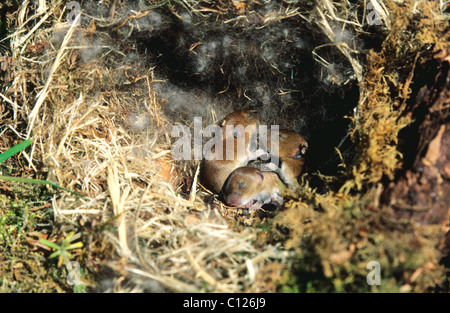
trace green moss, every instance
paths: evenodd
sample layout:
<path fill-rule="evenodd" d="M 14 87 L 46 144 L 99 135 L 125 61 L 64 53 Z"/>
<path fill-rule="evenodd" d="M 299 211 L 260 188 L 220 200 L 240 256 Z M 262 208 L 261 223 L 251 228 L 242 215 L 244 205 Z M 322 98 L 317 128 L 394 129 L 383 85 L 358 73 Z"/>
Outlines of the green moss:
<path fill-rule="evenodd" d="M 36 245 L 38 239 L 37 234 L 57 237 L 60 230 L 41 226 L 54 224 L 53 210 L 51 206 L 45 206 L 39 209 L 42 205 L 49 202 L 54 195 L 44 186 L 32 186 L 24 184 L 9 183 L 13 191 L 10 195 L 0 194 L 0 272 L 4 274 L 0 278 L 0 292 L 87 292 L 87 286 L 83 285 L 72 286 L 66 282 L 68 272 L 64 266 L 58 267 L 57 261 L 48 259 L 49 252 Z M 92 279 L 93 271 L 82 271 L 82 279 Z"/>

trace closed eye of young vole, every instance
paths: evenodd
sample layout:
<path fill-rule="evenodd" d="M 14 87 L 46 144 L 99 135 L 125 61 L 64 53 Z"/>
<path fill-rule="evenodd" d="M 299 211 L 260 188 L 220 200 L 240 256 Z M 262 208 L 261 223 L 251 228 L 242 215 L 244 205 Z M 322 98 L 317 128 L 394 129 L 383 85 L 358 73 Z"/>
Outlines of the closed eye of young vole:
<path fill-rule="evenodd" d="M 253 167 L 246 166 L 235 169 L 226 180 L 222 192 L 223 198 L 226 204 L 237 207 L 244 207 L 248 208 L 252 211 L 259 209 L 264 204 L 272 202 L 278 202 L 282 203 L 282 199 L 279 195 L 282 184 L 277 175 L 272 172 L 263 172 Z"/>

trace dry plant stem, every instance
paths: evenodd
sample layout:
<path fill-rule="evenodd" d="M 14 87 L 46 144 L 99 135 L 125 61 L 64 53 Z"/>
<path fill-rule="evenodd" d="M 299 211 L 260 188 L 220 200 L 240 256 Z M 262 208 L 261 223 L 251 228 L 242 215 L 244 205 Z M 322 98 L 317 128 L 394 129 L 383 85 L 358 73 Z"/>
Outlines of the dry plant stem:
<path fill-rule="evenodd" d="M 359 27 L 363 26 L 359 23 L 342 19 L 336 16 L 335 11 L 335 7 L 331 4 L 329 0 L 323 0 L 323 3 L 334 20 L 345 23 L 353 25 Z"/>
<path fill-rule="evenodd" d="M 363 79 L 362 71 L 362 67 L 356 59 L 352 57 L 349 51 L 349 47 L 342 44 L 335 44 L 336 46 L 341 52 L 349 61 L 353 69 L 357 79 L 359 85 L 360 93 L 361 97 L 363 93 L 362 87 Z M 316 9 L 322 19 L 317 23 L 322 30 L 332 43 L 334 42 L 336 37 L 325 16 L 322 9 L 317 5 Z M 329 7 L 332 4 L 328 4 Z"/>
<path fill-rule="evenodd" d="M 217 287 L 217 281 L 210 275 L 204 270 L 203 270 L 199 264 L 195 258 L 194 260 L 194 258 L 189 250 L 186 251 L 186 252 L 190 261 L 194 268 L 197 272 L 197 275 L 201 277 L 203 279 L 209 284 L 215 287 L 216 285 Z"/>
<path fill-rule="evenodd" d="M 44 87 L 38 94 L 36 103 L 32 111 L 29 116 L 30 122 L 28 126 L 27 138 L 29 138 L 34 125 L 35 120 L 39 112 L 40 108 L 48 94 L 50 85 L 52 81 L 53 76 L 55 72 L 61 63 L 66 51 L 66 48 L 75 29 L 79 19 L 80 19 L 81 14 L 79 14 L 69 29 L 65 37 L 57 54 L 46 83 Z"/>
<path fill-rule="evenodd" d="M 108 167 L 108 175 L 107 179 L 108 183 L 108 187 L 110 194 L 111 200 L 113 207 L 115 216 L 117 216 L 118 226 L 118 232 L 121 251 L 125 256 L 129 256 L 131 253 L 127 243 L 126 218 L 125 209 L 124 207 L 129 195 L 130 190 L 127 186 L 121 196 L 121 188 L 119 182 L 118 171 L 116 163 L 113 161 L 110 167 Z"/>
<path fill-rule="evenodd" d="M 86 117 L 95 109 L 95 105 L 89 106 L 89 109 L 87 111 L 81 118 L 77 119 L 79 122 L 72 126 L 72 122 L 74 119 L 80 105 L 83 104 L 84 100 L 83 94 L 80 94 L 80 97 L 74 102 L 73 106 L 70 106 L 67 111 L 71 113 L 71 117 L 69 120 L 69 125 L 67 126 L 67 130 L 60 142 L 55 155 L 56 159 L 60 154 L 68 137 L 72 134 L 78 129 L 81 129 L 89 125 L 97 123 L 101 119 L 97 118 L 81 124 L 81 122 L 85 121 Z"/>
<path fill-rule="evenodd" d="M 160 282 L 169 288 L 170 288 L 178 292 L 187 293 L 198 293 L 201 291 L 200 290 L 192 286 L 174 278 L 166 276 L 152 274 L 141 270 L 129 267 L 124 267 L 124 269 L 130 272 L 141 276 L 150 278 Z"/>
<path fill-rule="evenodd" d="M 197 186 L 198 176 L 200 168 L 200 164 L 198 164 L 194 177 L 191 189 L 190 200 L 192 202 L 196 201 L 195 200 L 196 195 L 197 191 Z"/>
<path fill-rule="evenodd" d="M 5 101 L 11 104 L 14 110 L 14 115 L 13 117 L 16 122 L 17 111 L 19 110 L 19 108 L 16 102 L 14 102 L 5 96 L 1 93 L 0 94 L 0 98 L 1 96 L 4 100 Z"/>
<path fill-rule="evenodd" d="M 53 11 L 54 10 L 50 10 L 50 11 L 46 13 L 44 17 L 29 31 L 28 34 L 21 38 L 18 42 L 13 44 L 15 48 L 17 48 L 23 45 L 36 30 L 52 15 Z M 19 14 L 19 21 L 22 21 L 27 9 L 27 5 L 24 5 L 21 10 Z M 31 20 L 35 20 L 35 18 L 41 15 L 44 11 L 40 12 L 39 12 L 32 17 L 28 19 L 25 23 L 19 23 L 24 27 L 26 23 Z M 20 27 L 15 33 L 15 36 L 20 31 Z M 25 46 L 23 46 L 21 52 L 22 55 Z M 13 49 L 14 52 L 17 49 Z"/>

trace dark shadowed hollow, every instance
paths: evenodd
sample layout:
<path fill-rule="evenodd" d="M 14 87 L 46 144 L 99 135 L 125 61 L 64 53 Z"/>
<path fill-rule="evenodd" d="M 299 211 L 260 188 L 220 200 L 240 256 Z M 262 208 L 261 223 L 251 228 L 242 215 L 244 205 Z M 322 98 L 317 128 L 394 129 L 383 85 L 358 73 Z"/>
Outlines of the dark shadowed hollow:
<path fill-rule="evenodd" d="M 275 3 L 268 5 L 252 5 L 252 15 L 244 19 L 224 24 L 207 17 L 190 16 L 187 12 L 180 13 L 180 18 L 163 9 L 147 19 L 161 23 L 152 28 L 137 32 L 135 38 L 138 51 L 146 57 L 149 65 L 155 66 L 155 75 L 168 81 L 162 88 L 162 97 L 167 96 L 169 114 L 175 119 L 191 119 L 199 102 L 195 97 L 201 97 L 200 105 L 207 101 L 219 108 L 226 101 L 230 110 L 245 109 L 255 109 L 260 112 L 264 123 L 296 131 L 305 136 L 311 144 L 308 164 L 312 171 L 318 170 L 328 174 L 337 174 L 339 159 L 334 148 L 341 144 L 349 128 L 350 121 L 347 117 L 352 116 L 359 99 L 357 83 L 349 62 L 335 48 L 327 47 L 327 38 L 317 36 L 318 28 L 307 21 L 288 19 L 265 25 L 262 16 L 268 12 L 286 9 L 284 3 Z M 366 49 L 366 45 L 379 50 L 380 42 L 367 35 L 358 35 L 348 30 L 343 30 L 340 39 L 356 49 Z M 182 100 L 186 108 L 183 112 L 174 112 L 172 103 L 178 104 Z M 314 53 L 328 57 L 325 65 L 314 59 Z M 235 15 L 225 13 L 220 20 L 230 19 Z"/>

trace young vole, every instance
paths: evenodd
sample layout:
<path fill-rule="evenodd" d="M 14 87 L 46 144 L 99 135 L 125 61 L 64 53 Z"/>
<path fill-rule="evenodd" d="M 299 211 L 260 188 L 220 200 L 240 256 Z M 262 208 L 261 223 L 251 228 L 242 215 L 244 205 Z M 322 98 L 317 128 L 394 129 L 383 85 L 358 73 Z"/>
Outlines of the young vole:
<path fill-rule="evenodd" d="M 256 211 L 264 204 L 270 203 L 272 202 L 279 205 L 283 204 L 283 200 L 280 196 L 280 188 L 284 187 L 277 174 L 273 172 L 261 171 L 253 167 L 246 166 L 235 169 L 228 177 L 223 187 L 222 194 L 225 203 L 231 206 L 240 207 L 245 207 L 252 211 Z"/>
<path fill-rule="evenodd" d="M 201 180 L 204 185 L 212 191 L 216 193 L 220 193 L 224 183 L 231 172 L 237 168 L 246 165 L 249 161 L 258 157 L 257 144 L 256 146 L 257 128 L 260 122 L 258 113 L 254 110 L 240 110 L 227 115 L 224 119 L 221 126 L 223 136 L 222 139 L 222 149 L 221 159 L 209 157 L 216 152 L 218 142 L 212 148 L 203 160 L 201 172 Z"/>
<path fill-rule="evenodd" d="M 294 132 L 286 130 L 279 130 L 278 144 L 271 143 L 270 137 L 268 138 L 270 150 L 270 154 L 279 156 L 279 166 L 273 169 L 279 176 L 282 181 L 290 187 L 294 189 L 299 186 L 297 179 L 304 170 L 305 164 L 305 155 L 308 148 L 308 143 L 302 136 Z"/>

